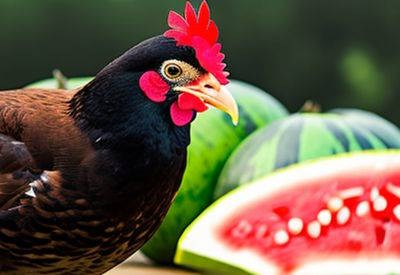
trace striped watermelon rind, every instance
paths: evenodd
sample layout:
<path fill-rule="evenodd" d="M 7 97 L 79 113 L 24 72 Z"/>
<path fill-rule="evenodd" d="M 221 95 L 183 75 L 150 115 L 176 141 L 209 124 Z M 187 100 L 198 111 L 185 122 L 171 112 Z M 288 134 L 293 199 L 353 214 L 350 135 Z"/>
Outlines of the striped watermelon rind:
<path fill-rule="evenodd" d="M 372 128 L 377 129 L 384 127 L 389 127 L 392 134 L 388 136 L 379 135 L 371 129 L 362 124 L 358 124 L 343 115 L 331 114 L 305 113 L 301 114 L 295 114 L 289 117 L 273 123 L 267 128 L 261 129 L 251 135 L 235 150 L 222 170 L 215 192 L 215 198 L 219 197 L 240 185 L 245 184 L 278 169 L 300 162 L 331 155 L 364 150 L 378 150 L 400 148 L 400 131 L 389 123 L 385 124 L 385 120 Z"/>
<path fill-rule="evenodd" d="M 53 78 L 49 78 L 49 79 L 42 80 L 28 85 L 24 88 L 33 88 L 52 89 L 56 89 L 58 88 L 58 84 L 57 80 Z M 93 79 L 92 77 L 78 77 L 76 78 L 72 78 L 67 80 L 66 87 L 67 85 L 66 89 L 70 90 L 81 87 L 85 85 Z"/>
<path fill-rule="evenodd" d="M 367 111 L 355 109 L 336 109 L 329 111 L 332 113 L 340 114 L 347 123 L 352 124 L 358 125 L 366 129 L 382 140 L 388 148 L 400 148 L 400 132 L 397 126 L 389 121 L 373 113 Z"/>

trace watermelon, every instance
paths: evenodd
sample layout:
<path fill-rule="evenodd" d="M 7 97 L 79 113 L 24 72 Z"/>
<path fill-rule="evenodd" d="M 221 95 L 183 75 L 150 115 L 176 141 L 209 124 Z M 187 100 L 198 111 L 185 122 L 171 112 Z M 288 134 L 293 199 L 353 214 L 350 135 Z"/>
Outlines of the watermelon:
<path fill-rule="evenodd" d="M 317 158 L 346 152 L 375 149 L 400 148 L 400 130 L 388 121 L 367 112 L 348 110 L 350 111 L 337 111 L 343 114 L 327 114 L 309 113 L 295 114 L 272 124 L 268 127 L 258 131 L 245 140 L 235 151 L 229 159 L 220 176 L 215 192 L 215 197 L 217 198 L 236 187 L 268 174 L 277 169 L 285 167 L 295 163 Z"/>
<path fill-rule="evenodd" d="M 274 173 L 251 184 L 243 186 L 228 194 L 217 201 L 198 217 L 187 229 L 179 241 L 175 262 L 188 267 L 215 273 L 268 274 L 400 274 L 400 151 L 372 152 L 356 153 L 303 163 Z"/>
<path fill-rule="evenodd" d="M 359 125 L 365 128 L 383 141 L 388 148 L 400 148 L 400 132 L 398 128 L 392 123 L 373 113 L 367 111 L 355 109 L 335 109 L 330 112 L 339 114 L 350 124 Z"/>
<path fill-rule="evenodd" d="M 31 84 L 25 87 L 28 88 L 34 88 L 53 89 L 57 89 L 58 87 L 58 81 L 54 78 L 50 78 L 48 79 L 42 80 Z M 74 89 L 83 86 L 92 80 L 92 77 L 80 77 L 76 78 L 72 78 L 67 80 L 66 84 L 66 88 L 69 89 Z"/>
<path fill-rule="evenodd" d="M 220 172 L 224 164 L 235 147 L 247 136 L 255 130 L 287 115 L 286 109 L 276 100 L 263 91 L 251 85 L 238 81 L 231 81 L 228 87 L 237 101 L 240 115 L 239 124 L 235 127 L 231 124 L 231 119 L 225 113 L 212 109 L 199 115 L 192 125 L 191 134 L 191 143 L 188 149 L 188 162 L 182 184 L 177 196 L 160 228 L 148 243 L 142 248 L 142 252 L 149 257 L 159 263 L 172 263 L 178 239 L 184 230 L 213 200 L 213 192 Z"/>

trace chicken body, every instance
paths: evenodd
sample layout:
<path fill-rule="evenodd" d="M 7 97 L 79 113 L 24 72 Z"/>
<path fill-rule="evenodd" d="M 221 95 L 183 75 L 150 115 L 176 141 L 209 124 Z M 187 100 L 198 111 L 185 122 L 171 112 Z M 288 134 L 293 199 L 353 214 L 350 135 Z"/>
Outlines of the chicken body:
<path fill-rule="evenodd" d="M 0 166 L 1 178 L 0 191 L 0 271 L 18 274 L 58 273 L 73 274 L 102 273 L 127 258 L 142 245 L 155 231 L 166 212 L 179 185 L 185 165 L 186 149 L 176 146 L 177 154 L 168 152 L 164 155 L 159 153 L 165 151 L 164 141 L 158 141 L 164 150 L 144 144 L 141 150 L 132 150 L 132 148 L 96 149 L 70 116 L 69 103 L 77 91 L 50 90 L 21 90 L 0 93 L 0 143 L 1 151 Z M 158 158 L 153 158 L 150 149 Z M 153 138 L 152 144 L 157 142 Z"/>
<path fill-rule="evenodd" d="M 190 143 L 190 124 L 199 112 L 206 111 L 210 105 L 230 114 L 234 123 L 238 121 L 238 108 L 229 91 L 224 87 L 228 82 L 218 37 L 218 30 L 215 22 L 210 19 L 210 9 L 204 0 L 197 15 L 190 2 L 185 5 L 185 18 L 174 12 L 169 12 L 168 23 L 171 28 L 164 35 L 151 38 L 130 49 L 101 70 L 90 83 L 74 91 L 30 89 L 0 92 L 0 273 L 23 274 L 100 274 L 120 263 L 141 247 L 157 229 L 166 213 L 180 185 L 186 164 L 187 147 Z"/>

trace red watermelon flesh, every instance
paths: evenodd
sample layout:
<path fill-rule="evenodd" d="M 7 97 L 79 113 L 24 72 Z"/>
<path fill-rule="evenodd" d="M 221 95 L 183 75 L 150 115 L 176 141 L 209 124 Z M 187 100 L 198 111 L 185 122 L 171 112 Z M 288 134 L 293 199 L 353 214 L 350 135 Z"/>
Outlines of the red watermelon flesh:
<path fill-rule="evenodd" d="M 282 270 L 289 271 L 295 268 L 300 263 L 305 262 L 307 258 L 329 256 L 332 252 L 336 255 L 341 254 L 345 257 L 355 253 L 380 254 L 387 256 L 393 254 L 400 257 L 400 166 L 378 171 L 365 167 L 361 170 L 344 173 L 306 182 L 299 181 L 295 186 L 282 192 L 267 200 L 256 201 L 244 209 L 240 210 L 234 217 L 220 228 L 221 241 L 236 249 L 251 248 L 256 249 L 259 253 L 280 265 Z"/>
<path fill-rule="evenodd" d="M 189 266 L 185 258 L 193 262 L 200 258 L 206 268 L 209 260 L 219 265 L 209 264 L 212 268 L 226 265 L 248 273 L 274 274 L 279 273 L 293 273 L 344 274 L 374 274 L 378 271 L 400 272 L 400 152 L 370 153 L 359 154 L 308 163 L 290 168 L 232 192 L 218 201 L 197 220 L 185 233 L 181 240 L 180 251 L 176 256 L 177 262 Z"/>

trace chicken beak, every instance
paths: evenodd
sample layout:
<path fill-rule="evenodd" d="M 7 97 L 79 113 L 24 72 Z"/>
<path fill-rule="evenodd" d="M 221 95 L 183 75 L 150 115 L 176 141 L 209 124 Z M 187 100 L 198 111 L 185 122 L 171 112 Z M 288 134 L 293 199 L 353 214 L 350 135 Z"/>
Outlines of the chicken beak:
<path fill-rule="evenodd" d="M 217 79 L 211 73 L 207 73 L 197 81 L 186 86 L 179 86 L 174 88 L 175 91 L 187 93 L 195 96 L 206 104 L 214 107 L 229 114 L 231 118 L 234 125 L 237 125 L 239 117 L 239 113 L 236 101 L 235 100 L 232 95 L 225 86 L 221 85 Z"/>

